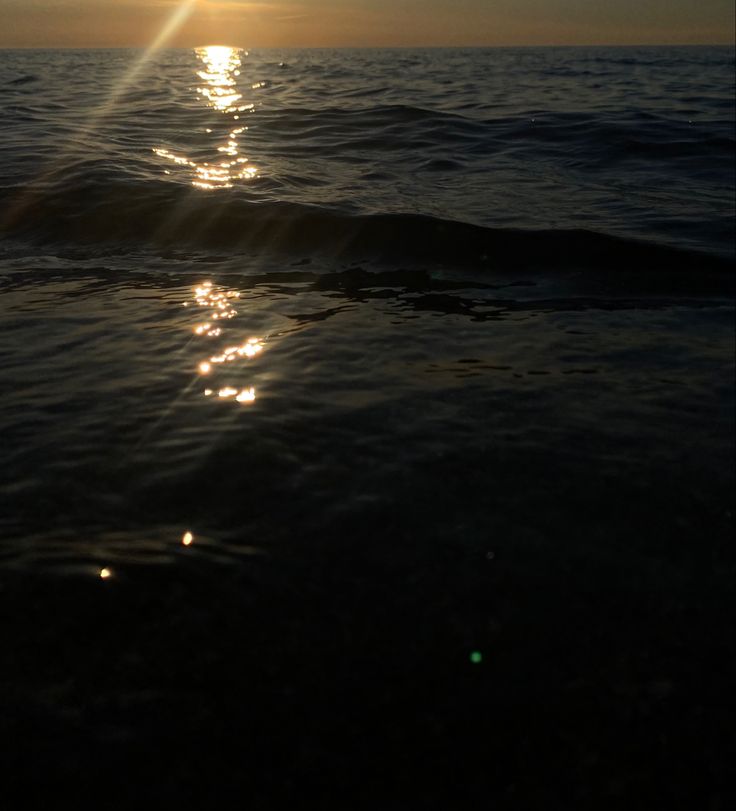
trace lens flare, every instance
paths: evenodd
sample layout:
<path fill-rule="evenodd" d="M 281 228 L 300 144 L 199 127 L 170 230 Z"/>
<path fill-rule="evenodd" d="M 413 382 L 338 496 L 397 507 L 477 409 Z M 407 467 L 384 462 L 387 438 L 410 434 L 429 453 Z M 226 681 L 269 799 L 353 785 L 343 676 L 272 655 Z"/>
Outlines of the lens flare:
<path fill-rule="evenodd" d="M 176 33 L 191 15 L 194 10 L 198 0 L 182 0 L 167 19 L 157 35 L 141 56 L 120 79 L 104 101 L 88 115 L 85 128 L 88 136 L 98 130 L 101 124 L 113 111 L 120 97 L 126 92 L 153 57 Z M 55 158 L 47 164 L 34 181 L 28 183 L 19 196 L 9 204 L 0 219 L 0 230 L 20 220 L 29 207 L 33 204 L 37 188 L 67 168 L 84 142 L 71 138 L 58 149 Z"/>

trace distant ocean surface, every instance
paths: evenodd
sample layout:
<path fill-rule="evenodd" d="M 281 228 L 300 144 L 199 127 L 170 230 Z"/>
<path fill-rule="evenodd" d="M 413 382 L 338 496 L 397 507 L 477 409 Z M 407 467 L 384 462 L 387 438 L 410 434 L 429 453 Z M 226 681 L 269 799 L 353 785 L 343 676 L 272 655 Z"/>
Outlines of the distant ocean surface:
<path fill-rule="evenodd" d="M 333 252 L 359 239 L 379 250 L 386 231 L 369 218 L 394 214 L 404 252 L 422 251 L 428 225 L 446 228 L 443 242 L 463 242 L 455 223 L 495 229 L 579 230 L 733 257 L 734 198 L 734 52 L 732 48 L 578 48 L 246 51 L 226 49 L 164 51 L 143 63 L 137 51 L 4 51 L 0 57 L 0 100 L 2 120 L 0 207 L 6 212 L 8 234 L 33 240 L 74 238 L 99 245 L 114 242 L 131 247 L 162 243 L 210 249 L 235 245 L 254 252 L 278 243 L 280 250 L 326 247 Z M 416 214 L 433 219 L 418 228 Z"/>
<path fill-rule="evenodd" d="M 8 796 L 103 797 L 107 807 L 130 809 L 145 795 L 161 806 L 288 808 L 312 798 L 321 809 L 452 809 L 498 799 L 502 808 L 726 808 L 733 764 L 734 400 L 734 49 L 709 47 L 251 51 L 211 46 L 195 50 L 0 51 L 0 641 L 0 726 L 7 741 L 0 776 Z"/>

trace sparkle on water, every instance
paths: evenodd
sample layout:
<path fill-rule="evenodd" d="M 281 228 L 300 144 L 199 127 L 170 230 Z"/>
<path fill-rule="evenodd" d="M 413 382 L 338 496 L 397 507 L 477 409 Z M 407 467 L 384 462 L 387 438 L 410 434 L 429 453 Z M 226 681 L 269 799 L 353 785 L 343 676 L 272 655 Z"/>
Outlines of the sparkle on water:
<path fill-rule="evenodd" d="M 209 310 L 208 320 L 201 322 L 193 327 L 194 334 L 201 337 L 218 337 L 223 331 L 221 327 L 212 328 L 212 321 L 219 318 L 230 319 L 238 315 L 233 303 L 241 297 L 237 290 L 229 290 L 215 285 L 210 281 L 205 281 L 194 288 L 193 295 L 195 306 Z M 216 366 L 249 360 L 264 352 L 264 341 L 256 337 L 249 337 L 241 343 L 233 343 L 199 363 L 197 368 L 200 375 L 208 375 L 214 372 Z M 224 400 L 235 399 L 237 403 L 248 404 L 256 401 L 256 392 L 253 386 L 248 387 L 236 386 L 228 382 L 217 390 L 217 397 Z M 215 393 L 210 387 L 204 389 L 204 396 L 209 397 Z"/>
<path fill-rule="evenodd" d="M 255 111 L 254 103 L 243 103 L 243 97 L 238 88 L 238 79 L 242 63 L 241 54 L 247 56 L 246 52 L 226 46 L 208 46 L 194 50 L 204 67 L 195 73 L 202 83 L 196 90 L 207 105 L 228 119 L 227 132 L 224 136 L 224 142 L 215 147 L 219 157 L 213 154 L 212 161 L 200 162 L 182 154 L 178 154 L 164 147 L 155 147 L 152 152 L 173 164 L 193 170 L 194 176 L 191 182 L 195 187 L 206 190 L 231 188 L 237 180 L 247 181 L 258 177 L 258 171 L 241 152 L 239 140 L 248 127 L 240 125 L 232 126 L 228 120 L 239 121 L 239 113 Z M 214 130 L 209 126 L 204 132 L 211 134 Z"/>
<path fill-rule="evenodd" d="M 212 321 L 218 317 L 230 319 L 238 315 L 233 303 L 240 298 L 240 291 L 230 290 L 206 280 L 193 289 L 194 306 L 209 309 L 208 320 L 195 325 L 192 329 L 194 335 L 202 337 L 218 337 L 222 332 L 221 328 L 212 329 Z M 237 361 L 246 362 L 260 354 L 264 349 L 264 341 L 257 337 L 249 337 L 241 342 L 228 345 L 218 353 L 199 363 L 197 369 L 202 376 L 215 372 L 214 365 L 225 364 L 233 364 Z M 227 384 L 214 388 L 204 388 L 203 393 L 207 398 L 216 395 L 217 399 L 235 402 L 246 405 L 256 402 L 256 390 L 254 386 L 247 386 Z M 188 529 L 181 536 L 181 545 L 188 547 L 194 543 L 195 535 Z M 98 578 L 105 580 L 113 578 L 113 571 L 108 567 L 103 567 L 97 570 Z M 192 302 L 183 302 L 187 306 Z"/>

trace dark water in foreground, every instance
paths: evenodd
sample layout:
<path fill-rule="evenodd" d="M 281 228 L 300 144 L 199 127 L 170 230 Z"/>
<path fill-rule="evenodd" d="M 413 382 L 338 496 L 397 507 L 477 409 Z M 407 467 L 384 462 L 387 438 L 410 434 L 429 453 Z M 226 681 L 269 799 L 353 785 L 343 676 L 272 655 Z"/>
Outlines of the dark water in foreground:
<path fill-rule="evenodd" d="M 89 790 L 104 791 L 108 807 L 128 807 L 138 797 L 207 807 L 237 799 L 255 808 L 280 808 L 311 795 L 326 808 L 451 808 L 489 798 L 501 807 L 726 808 L 732 747 L 733 618 L 733 49 L 516 49 L 492 51 L 166 52 L 144 66 L 135 52 L 0 52 L 0 436 L 0 604 L 4 618 L 1 734 L 9 741 L 5 785 L 32 794 L 58 791 L 84 802 Z"/>

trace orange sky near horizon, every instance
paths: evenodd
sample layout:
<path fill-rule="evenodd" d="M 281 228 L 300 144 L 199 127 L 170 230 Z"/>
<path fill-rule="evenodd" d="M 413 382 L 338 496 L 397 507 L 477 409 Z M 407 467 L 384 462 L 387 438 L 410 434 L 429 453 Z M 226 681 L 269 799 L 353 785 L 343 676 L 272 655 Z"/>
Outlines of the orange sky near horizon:
<path fill-rule="evenodd" d="M 150 44 L 178 10 L 181 23 L 167 40 L 169 46 L 191 47 L 208 43 L 222 43 L 245 47 L 291 47 L 492 45 L 671 44 L 733 44 L 735 16 L 733 0 L 499 0 L 0 0 L 3 25 L 0 34 L 0 47 L 144 47 Z"/>

